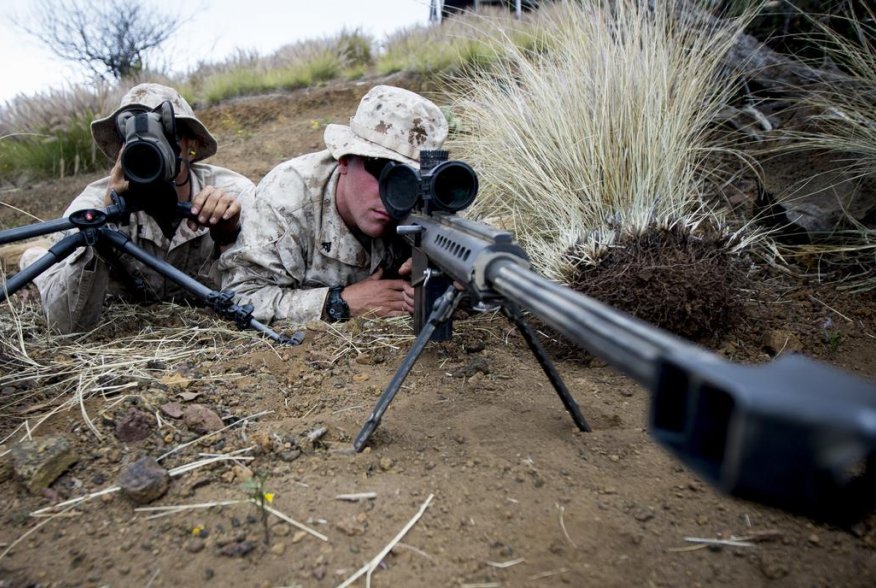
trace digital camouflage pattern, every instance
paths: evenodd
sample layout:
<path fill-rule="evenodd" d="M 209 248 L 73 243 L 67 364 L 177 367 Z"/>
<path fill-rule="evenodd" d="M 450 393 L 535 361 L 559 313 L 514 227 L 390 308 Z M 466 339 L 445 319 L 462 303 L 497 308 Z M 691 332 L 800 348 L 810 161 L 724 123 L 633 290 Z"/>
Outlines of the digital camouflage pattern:
<path fill-rule="evenodd" d="M 41 297 L 43 309 L 50 327 L 62 333 L 83 331 L 97 325 L 106 295 L 115 295 L 133 301 L 164 301 L 187 298 L 187 293 L 175 283 L 167 280 L 130 256 L 113 251 L 108 255 L 117 255 L 120 268 L 113 267 L 90 246 L 76 251 L 64 261 L 53 266 L 34 280 Z M 170 239 L 164 236 L 155 220 L 144 212 L 131 213 L 129 224 L 115 227 L 148 253 L 168 263 L 211 288 L 219 287 L 219 277 L 216 265 L 216 247 L 206 227 L 191 231 L 185 222 L 181 222 Z M 237 197 L 243 208 L 251 203 L 254 184 L 242 175 L 220 167 L 200 163 L 191 165 L 192 194 L 197 194 L 203 186 L 211 185 Z M 79 209 L 104 209 L 103 201 L 109 181 L 108 176 L 89 185 L 66 209 L 64 217 Z M 22 255 L 20 263 L 22 270 L 47 252 L 41 248 L 31 248 Z M 142 291 L 131 283 L 132 279 L 142 278 Z M 55 235 L 56 241 L 70 233 Z"/>
<path fill-rule="evenodd" d="M 385 244 L 379 238 L 364 246 L 350 230 L 337 212 L 335 196 L 338 180 L 338 159 L 345 155 L 383 158 L 418 166 L 420 149 L 441 149 L 448 132 L 447 122 L 439 107 L 414 92 L 390 86 L 377 85 L 365 94 L 348 126 L 332 124 L 327 126 L 323 137 L 328 150 L 298 157 L 275 167 L 257 186 L 254 208 L 242 211 L 242 233 L 235 245 L 224 253 L 219 266 L 223 273 L 223 289 L 233 290 L 239 295 L 238 304 L 253 304 L 255 319 L 267 322 L 278 319 L 286 319 L 299 326 L 321 319 L 328 290 L 331 286 L 344 286 L 364 280 L 378 268 L 386 252 Z"/>
<path fill-rule="evenodd" d="M 328 150 L 301 156 L 277 166 L 258 184 L 254 204 L 242 211 L 242 231 L 235 244 L 221 255 L 219 267 L 223 273 L 222 287 L 238 293 L 237 304 L 253 304 L 255 318 L 264 322 L 285 318 L 295 325 L 303 325 L 322 318 L 323 309 L 329 286 L 347 285 L 364 279 L 376 270 L 386 250 L 381 239 L 373 240 L 370 248 L 366 249 L 347 227 L 335 207 L 335 192 L 339 175 L 337 161 Z"/>
<path fill-rule="evenodd" d="M 387 158 L 418 167 L 420 150 L 440 149 L 448 134 L 448 124 L 441 110 L 432 102 L 413 92 L 392 86 L 378 85 L 367 92 L 360 102 L 355 115 L 351 118 L 349 126 L 331 124 L 326 127 L 324 138 L 327 147 L 335 159 L 351 154 L 367 157 Z"/>

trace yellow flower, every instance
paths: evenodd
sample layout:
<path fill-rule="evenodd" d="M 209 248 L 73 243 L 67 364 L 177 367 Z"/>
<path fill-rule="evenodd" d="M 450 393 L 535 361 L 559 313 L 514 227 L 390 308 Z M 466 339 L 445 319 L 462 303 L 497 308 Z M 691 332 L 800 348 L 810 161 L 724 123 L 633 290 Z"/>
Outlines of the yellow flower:
<path fill-rule="evenodd" d="M 200 526 L 195 526 L 192 530 L 192 535 L 198 537 L 196 536 L 201 536 L 200 535 L 204 529 L 204 527 Z"/>
<path fill-rule="evenodd" d="M 274 497 L 274 493 L 268 492 L 264 492 L 263 495 L 264 499 L 269 503 L 272 503 Z"/>

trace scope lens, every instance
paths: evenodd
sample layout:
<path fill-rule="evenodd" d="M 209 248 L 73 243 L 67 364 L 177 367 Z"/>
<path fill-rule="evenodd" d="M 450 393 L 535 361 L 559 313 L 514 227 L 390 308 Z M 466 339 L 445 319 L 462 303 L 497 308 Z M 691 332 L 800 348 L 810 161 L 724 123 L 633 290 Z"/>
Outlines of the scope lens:
<path fill-rule="evenodd" d="M 157 146 L 149 142 L 140 140 L 128 143 L 125 147 L 121 163 L 124 174 L 128 180 L 136 183 L 147 184 L 165 178 L 164 162 L 160 151 Z"/>
<path fill-rule="evenodd" d="M 384 168 L 379 181 L 379 191 L 382 203 L 390 216 L 398 221 L 407 216 L 417 203 L 419 192 L 419 176 L 418 171 L 406 164 L 399 164 Z"/>
<path fill-rule="evenodd" d="M 473 201 L 478 191 L 478 179 L 473 169 L 466 163 L 459 161 L 447 161 L 438 165 L 432 173 L 431 188 L 432 196 L 440 209 L 450 212 L 456 212 L 468 207 Z"/>

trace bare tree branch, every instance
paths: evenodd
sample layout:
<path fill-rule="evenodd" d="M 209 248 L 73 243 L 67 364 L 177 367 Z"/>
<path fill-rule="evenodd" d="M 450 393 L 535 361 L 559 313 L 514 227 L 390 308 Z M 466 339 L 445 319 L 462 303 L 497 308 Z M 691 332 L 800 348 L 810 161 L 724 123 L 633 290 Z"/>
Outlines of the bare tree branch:
<path fill-rule="evenodd" d="M 185 21 L 177 14 L 164 13 L 133 0 L 38 0 L 34 5 L 26 22 L 15 21 L 25 32 L 42 43 L 59 58 L 81 64 L 98 77 L 104 79 L 108 76 L 118 79 L 132 76 L 145 68 L 147 56 L 168 40 Z"/>

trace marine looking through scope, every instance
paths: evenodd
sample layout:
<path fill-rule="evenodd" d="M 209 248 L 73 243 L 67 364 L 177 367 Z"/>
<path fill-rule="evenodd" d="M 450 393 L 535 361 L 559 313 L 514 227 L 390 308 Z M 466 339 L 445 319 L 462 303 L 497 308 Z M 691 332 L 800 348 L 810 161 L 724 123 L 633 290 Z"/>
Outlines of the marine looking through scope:
<path fill-rule="evenodd" d="M 473 202 L 478 190 L 478 181 L 476 173 L 469 165 L 461 161 L 448 160 L 449 151 L 444 150 L 421 150 L 420 155 L 420 170 L 406 164 L 387 165 L 379 177 L 379 191 L 381 200 L 387 212 L 393 219 L 400 220 L 407 216 L 414 208 L 430 215 L 435 210 L 451 213 L 455 213 L 466 208 Z"/>
<path fill-rule="evenodd" d="M 147 185 L 162 182 L 172 182 L 179 172 L 179 157 L 180 149 L 178 145 L 173 106 L 169 101 L 165 101 L 153 110 L 133 109 L 123 111 L 116 118 L 116 129 L 124 145 L 121 160 L 121 166 L 126 179 L 135 184 Z"/>

